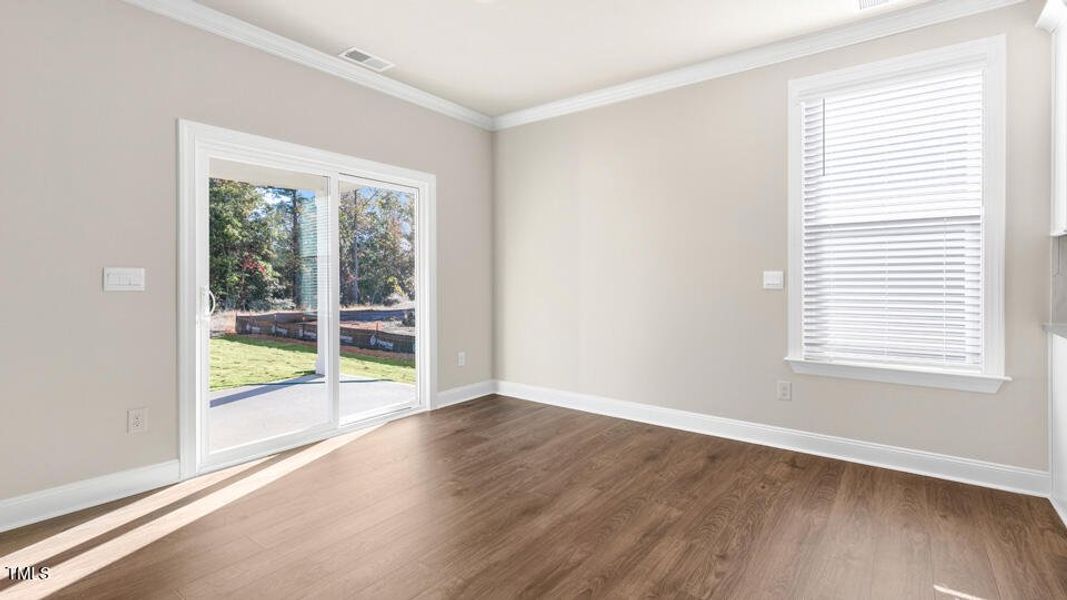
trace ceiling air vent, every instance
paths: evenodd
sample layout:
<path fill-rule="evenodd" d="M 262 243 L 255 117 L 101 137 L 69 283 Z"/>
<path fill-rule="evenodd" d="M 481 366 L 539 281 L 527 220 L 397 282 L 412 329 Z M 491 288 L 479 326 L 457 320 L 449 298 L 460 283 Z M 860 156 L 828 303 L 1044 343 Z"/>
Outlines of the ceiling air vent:
<path fill-rule="evenodd" d="M 858 0 L 860 10 L 872 8 L 889 2 L 893 0 Z"/>
<path fill-rule="evenodd" d="M 339 56 L 350 61 L 377 72 L 382 72 L 392 68 L 394 64 L 357 48 L 353 47 L 341 53 Z"/>

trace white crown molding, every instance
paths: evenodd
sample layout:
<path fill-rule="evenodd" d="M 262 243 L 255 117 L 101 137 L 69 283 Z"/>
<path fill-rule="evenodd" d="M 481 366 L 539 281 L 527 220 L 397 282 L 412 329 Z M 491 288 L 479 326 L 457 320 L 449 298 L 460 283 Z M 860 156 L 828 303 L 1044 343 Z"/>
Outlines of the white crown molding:
<path fill-rule="evenodd" d="M 1 532 L 150 490 L 177 482 L 180 477 L 178 460 L 170 461 L 109 474 L 6 499 L 0 500 L 0 528 Z"/>
<path fill-rule="evenodd" d="M 1051 489 L 1051 477 L 1049 472 L 958 457 L 738 420 L 597 396 L 503 381 L 499 381 L 497 391 L 501 395 L 655 425 L 731 439 L 873 466 L 1030 495 L 1049 497 Z"/>
<path fill-rule="evenodd" d="M 697 64 L 498 116 L 493 121 L 493 130 L 501 130 L 658 93 L 714 79 L 904 32 L 1020 3 L 1027 0 L 935 0 L 934 2 L 872 18 L 865 21 L 729 54 Z M 1062 0 L 1050 1 L 1062 6 Z"/>
<path fill-rule="evenodd" d="M 466 402 L 495 393 L 496 389 L 496 382 L 493 380 L 486 380 L 472 384 L 453 388 L 446 390 L 440 391 L 436 396 L 433 408 L 438 409 Z"/>
<path fill-rule="evenodd" d="M 190 0 L 123 0 L 130 4 L 200 29 L 315 69 L 488 130 L 492 128 L 493 121 L 491 117 L 396 80 L 373 72 L 320 51 Z"/>
<path fill-rule="evenodd" d="M 770 44 L 719 57 L 702 63 L 505 114 L 494 118 L 396 80 L 373 72 L 190 0 L 122 0 L 130 4 L 226 38 L 341 78 L 488 130 L 501 130 L 649 95 L 709 80 L 903 32 L 1019 3 L 1027 0 L 939 0 L 910 9 L 879 16 L 859 23 Z M 1063 19 L 1063 0 L 1049 0 L 1038 25 L 1053 28 Z"/>
<path fill-rule="evenodd" d="M 1064 0 L 1046 0 L 1046 3 L 1040 15 L 1036 24 L 1038 27 L 1050 32 L 1055 32 L 1064 21 L 1067 20 L 1067 5 L 1065 5 Z"/>

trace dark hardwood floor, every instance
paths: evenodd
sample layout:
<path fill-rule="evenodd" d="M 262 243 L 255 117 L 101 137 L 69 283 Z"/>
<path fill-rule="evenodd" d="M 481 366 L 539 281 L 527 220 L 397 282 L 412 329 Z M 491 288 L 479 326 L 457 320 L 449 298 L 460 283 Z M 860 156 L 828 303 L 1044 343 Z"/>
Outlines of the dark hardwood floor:
<path fill-rule="evenodd" d="M 189 493 L 172 502 L 154 492 L 0 535 L 0 554 L 50 566 L 49 580 L 0 585 L 0 597 L 38 597 L 47 592 L 66 598 L 374 598 L 888 598 L 1035 598 L 1067 598 L 1067 532 L 1046 500 L 561 409 L 496 396 L 390 423 L 344 444 L 309 446 L 189 485 Z"/>

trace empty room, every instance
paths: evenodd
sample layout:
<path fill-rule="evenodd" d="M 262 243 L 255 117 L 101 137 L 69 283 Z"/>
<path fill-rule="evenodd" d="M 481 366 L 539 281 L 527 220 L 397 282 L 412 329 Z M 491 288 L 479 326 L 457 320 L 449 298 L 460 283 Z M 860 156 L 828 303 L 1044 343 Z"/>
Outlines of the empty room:
<path fill-rule="evenodd" d="M 0 599 L 554 598 L 1067 600 L 1067 2 L 1053 0 L 0 0 L 0 283 Z"/>

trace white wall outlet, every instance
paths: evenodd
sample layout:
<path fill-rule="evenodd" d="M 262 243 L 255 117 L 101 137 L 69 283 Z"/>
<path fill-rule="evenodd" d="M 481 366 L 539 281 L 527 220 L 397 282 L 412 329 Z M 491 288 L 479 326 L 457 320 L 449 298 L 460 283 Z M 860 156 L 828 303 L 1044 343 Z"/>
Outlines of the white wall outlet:
<path fill-rule="evenodd" d="M 466 353 L 463 351 L 459 351 L 457 357 L 457 363 L 459 367 L 464 367 L 466 364 Z"/>
<path fill-rule="evenodd" d="M 123 291 L 145 291 L 145 269 L 133 267 L 105 267 L 103 271 L 103 287 L 104 291 L 122 292 Z"/>
<path fill-rule="evenodd" d="M 784 288 L 784 271 L 763 271 L 763 289 L 768 289 L 779 290 Z"/>
<path fill-rule="evenodd" d="M 778 380 L 777 385 L 777 400 L 782 401 L 791 401 L 792 397 L 791 390 L 791 382 Z"/>
<path fill-rule="evenodd" d="M 129 409 L 127 415 L 127 429 L 128 433 L 147 432 L 147 409 L 143 407 L 139 408 Z"/>

